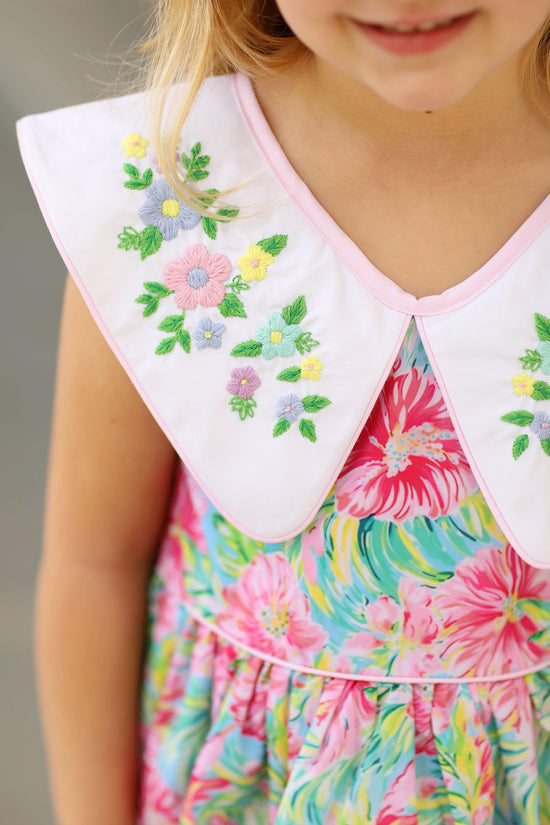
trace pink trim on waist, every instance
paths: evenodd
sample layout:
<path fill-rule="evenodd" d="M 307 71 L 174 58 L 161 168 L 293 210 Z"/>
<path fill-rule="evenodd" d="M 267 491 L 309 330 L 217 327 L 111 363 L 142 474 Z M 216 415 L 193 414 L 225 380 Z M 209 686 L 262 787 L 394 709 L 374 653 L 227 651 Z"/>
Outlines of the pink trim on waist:
<path fill-rule="evenodd" d="M 213 622 L 203 617 L 197 610 L 184 601 L 183 605 L 189 614 L 200 624 L 208 628 L 227 641 L 254 656 L 273 664 L 303 673 L 333 678 L 364 682 L 400 684 L 479 683 L 508 681 L 526 676 L 544 669 L 550 666 L 550 658 L 541 664 L 511 673 L 486 676 L 462 677 L 394 677 L 385 675 L 364 673 L 355 674 L 338 672 L 310 667 L 285 660 L 279 658 L 253 648 L 240 641 L 221 629 Z"/>

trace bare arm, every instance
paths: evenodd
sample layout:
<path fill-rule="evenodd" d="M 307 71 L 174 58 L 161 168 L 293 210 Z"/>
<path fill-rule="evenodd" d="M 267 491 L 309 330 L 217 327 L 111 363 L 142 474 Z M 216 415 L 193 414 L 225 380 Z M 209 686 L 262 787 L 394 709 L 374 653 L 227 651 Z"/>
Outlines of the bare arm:
<path fill-rule="evenodd" d="M 38 684 L 57 825 L 134 825 L 137 782 L 136 746 L 140 669 L 143 643 L 147 580 L 167 511 L 175 460 L 173 451 L 100 334 L 73 283 L 68 280 L 62 321 L 45 524 L 45 544 L 39 579 L 36 618 Z"/>

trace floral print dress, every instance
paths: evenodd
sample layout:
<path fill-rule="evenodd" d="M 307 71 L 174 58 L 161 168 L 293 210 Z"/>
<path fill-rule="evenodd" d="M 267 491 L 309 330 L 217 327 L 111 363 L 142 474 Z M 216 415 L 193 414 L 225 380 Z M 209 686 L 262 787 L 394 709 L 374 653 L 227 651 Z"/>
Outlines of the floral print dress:
<path fill-rule="evenodd" d="M 507 543 L 477 485 L 463 453 L 413 322 L 379 400 L 330 494 L 308 529 L 288 542 L 265 544 L 245 537 L 220 514 L 184 470 L 179 475 L 170 519 L 151 584 L 149 638 L 143 689 L 140 825 L 550 825 L 550 573 L 527 566 Z"/>

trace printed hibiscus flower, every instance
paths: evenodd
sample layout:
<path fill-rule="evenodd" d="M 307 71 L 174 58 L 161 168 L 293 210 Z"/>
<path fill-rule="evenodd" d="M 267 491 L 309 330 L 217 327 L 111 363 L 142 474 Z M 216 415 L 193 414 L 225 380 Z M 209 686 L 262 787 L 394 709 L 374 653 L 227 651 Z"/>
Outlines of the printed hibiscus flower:
<path fill-rule="evenodd" d="M 262 354 L 267 360 L 271 360 L 277 356 L 288 357 L 293 355 L 296 349 L 296 340 L 301 333 L 301 329 L 299 325 L 286 323 L 281 313 L 273 312 L 270 315 L 266 324 L 259 328 L 256 333 L 256 338 L 262 346 Z"/>
<path fill-rule="evenodd" d="M 265 251 L 261 246 L 255 244 L 248 247 L 244 255 L 238 258 L 237 263 L 241 271 L 241 276 L 244 281 L 249 282 L 256 280 L 260 281 L 266 278 L 267 272 L 267 267 L 273 262 L 274 258 L 272 254 Z"/>
<path fill-rule="evenodd" d="M 372 658 L 373 665 L 371 669 L 392 675 L 424 676 L 440 669 L 440 661 L 437 651 L 436 645 L 441 628 L 439 620 L 435 614 L 430 590 L 426 587 L 416 585 L 410 580 L 402 578 L 398 590 L 398 602 L 388 596 L 382 596 L 364 608 L 364 620 L 366 629 L 349 638 L 345 644 L 346 652 L 351 655 Z"/>
<path fill-rule="evenodd" d="M 438 387 L 433 376 L 412 367 L 407 373 L 389 377 L 376 405 L 336 484 L 336 505 L 340 513 L 359 518 L 375 515 L 377 519 L 398 521 L 422 515 L 434 518 L 449 513 L 478 488 L 453 428 Z"/>
<path fill-rule="evenodd" d="M 194 209 L 182 201 L 171 186 L 164 180 L 156 180 L 146 190 L 146 201 L 138 210 L 141 220 L 148 226 L 157 226 L 165 241 L 174 239 L 180 229 L 192 229 L 201 221 L 201 215 Z"/>
<path fill-rule="evenodd" d="M 209 254 L 205 246 L 200 244 L 194 244 L 188 248 L 180 258 L 165 264 L 163 271 L 164 284 L 175 292 L 175 300 L 178 307 L 185 309 L 195 309 L 199 304 L 203 306 L 217 306 L 222 302 L 225 296 L 225 290 L 224 283 L 228 278 L 231 271 L 231 263 L 226 255 L 219 253 Z"/>
<path fill-rule="evenodd" d="M 510 672 L 535 665 L 549 656 L 547 646 L 537 641 L 535 634 L 547 628 L 550 620 L 550 579 L 548 572 L 531 567 L 520 558 L 508 544 L 504 549 L 496 547 L 483 548 L 472 558 L 465 559 L 459 563 L 453 577 L 438 587 L 434 602 L 444 621 L 443 637 L 445 644 L 444 649 L 458 677 L 481 674 L 488 675 Z"/>
<path fill-rule="evenodd" d="M 294 659 L 302 663 L 309 662 L 313 654 L 321 650 L 326 640 L 327 635 L 323 628 L 311 619 L 308 597 L 299 589 L 297 580 L 290 564 L 281 551 L 258 556 L 246 568 L 237 584 L 229 585 L 224 592 L 226 606 L 218 620 L 219 627 L 236 639 L 257 650 L 282 659 Z"/>
<path fill-rule="evenodd" d="M 126 136 L 122 142 L 122 146 L 127 157 L 135 156 L 137 158 L 142 158 L 146 156 L 146 151 L 149 144 L 149 140 L 143 137 L 138 133 L 131 133 Z"/>

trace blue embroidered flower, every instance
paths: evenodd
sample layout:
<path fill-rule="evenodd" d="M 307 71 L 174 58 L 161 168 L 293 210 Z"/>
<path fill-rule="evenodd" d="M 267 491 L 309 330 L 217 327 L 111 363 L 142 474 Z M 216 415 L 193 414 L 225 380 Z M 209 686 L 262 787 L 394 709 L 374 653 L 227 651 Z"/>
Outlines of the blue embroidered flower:
<path fill-rule="evenodd" d="M 304 405 L 301 400 L 297 395 L 292 393 L 282 397 L 278 401 L 276 411 L 277 417 L 281 419 L 284 418 L 291 424 L 295 422 L 304 412 Z"/>
<path fill-rule="evenodd" d="M 550 416 L 540 411 L 534 413 L 533 420 L 529 426 L 529 428 L 542 442 L 550 438 Z"/>
<path fill-rule="evenodd" d="M 268 361 L 277 356 L 288 357 L 293 355 L 296 349 L 296 340 L 301 333 L 301 329 L 299 325 L 286 323 L 281 313 L 274 312 L 269 315 L 268 322 L 257 330 L 256 337 L 262 348 L 262 354 Z"/>
<path fill-rule="evenodd" d="M 139 216 L 147 226 L 157 226 L 165 241 L 174 239 L 180 229 L 190 229 L 196 226 L 201 220 L 201 215 L 195 210 L 183 202 L 165 180 L 156 180 L 146 189 L 146 201 L 139 209 Z"/>
<path fill-rule="evenodd" d="M 541 358 L 541 362 L 540 367 L 543 373 L 550 376 L 550 341 L 541 341 L 537 347 L 537 351 Z"/>
<path fill-rule="evenodd" d="M 197 349 L 202 350 L 208 348 L 220 349 L 222 343 L 221 338 L 226 329 L 225 324 L 214 322 L 208 318 L 202 318 L 199 322 L 193 333 L 192 333 L 196 343 Z"/>

